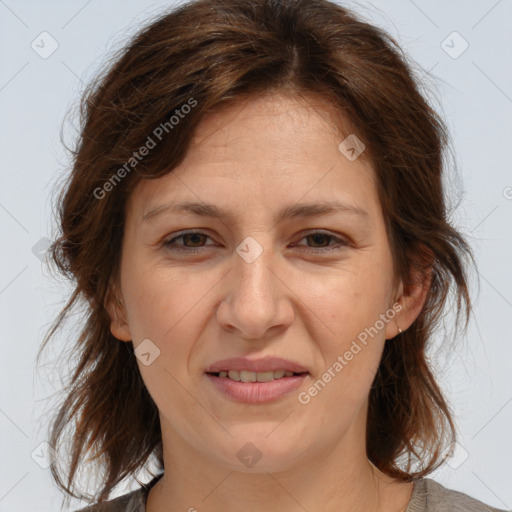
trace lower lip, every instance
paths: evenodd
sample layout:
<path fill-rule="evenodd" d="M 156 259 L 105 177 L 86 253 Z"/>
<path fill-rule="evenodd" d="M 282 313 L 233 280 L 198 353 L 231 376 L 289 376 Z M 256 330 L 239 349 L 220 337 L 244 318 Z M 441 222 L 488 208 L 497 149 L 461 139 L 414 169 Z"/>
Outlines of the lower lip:
<path fill-rule="evenodd" d="M 285 377 L 267 382 L 248 382 L 234 381 L 226 377 L 219 377 L 209 374 L 205 374 L 209 379 L 223 394 L 236 401 L 247 403 L 264 403 L 274 401 L 295 390 L 300 387 L 308 374 L 304 373 L 290 377 Z"/>

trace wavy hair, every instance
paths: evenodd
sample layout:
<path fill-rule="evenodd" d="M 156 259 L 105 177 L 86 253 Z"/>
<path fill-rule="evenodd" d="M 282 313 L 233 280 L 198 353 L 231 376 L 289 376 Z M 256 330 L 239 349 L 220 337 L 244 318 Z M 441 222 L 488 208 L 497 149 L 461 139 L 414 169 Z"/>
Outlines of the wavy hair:
<path fill-rule="evenodd" d="M 326 100 L 341 123 L 348 120 L 366 146 L 368 157 L 373 165 L 397 277 L 410 284 L 415 269 L 432 278 L 424 307 L 410 328 L 387 343 L 369 397 L 366 446 L 368 459 L 381 471 L 401 481 L 412 481 L 433 471 L 442 463 L 445 446 L 457 438 L 452 416 L 426 356 L 427 347 L 447 308 L 455 304 L 457 325 L 462 311 L 467 329 L 471 307 L 465 261 L 475 262 L 470 249 L 460 232 L 451 225 L 443 181 L 449 139 L 445 125 L 418 85 L 413 69 L 397 43 L 388 34 L 335 3 L 325 0 L 196 0 L 182 4 L 157 18 L 135 35 L 88 88 L 82 98 L 80 135 L 73 151 L 72 169 L 57 199 L 59 232 L 48 254 L 55 268 L 73 283 L 73 293 L 45 336 L 43 349 L 77 305 L 83 306 L 83 322 L 71 349 L 77 360 L 64 398 L 50 426 L 49 443 L 56 449 L 51 462 L 52 473 L 59 486 L 73 497 L 87 496 L 75 485 L 81 465 L 92 460 L 103 472 L 95 497 L 99 502 L 108 498 L 116 485 L 154 460 L 163 467 L 162 444 L 158 410 L 146 388 L 137 367 L 132 344 L 114 339 L 105 305 L 118 279 L 126 200 L 141 179 L 154 179 L 171 172 L 183 159 L 195 130 L 205 114 L 247 98 L 273 92 L 308 98 L 313 95 Z M 158 144 L 141 160 L 131 161 L 157 127 L 162 127 Z M 171 129 L 169 119 L 193 99 L 197 104 Z M 66 463 L 59 452 L 67 441 Z"/>

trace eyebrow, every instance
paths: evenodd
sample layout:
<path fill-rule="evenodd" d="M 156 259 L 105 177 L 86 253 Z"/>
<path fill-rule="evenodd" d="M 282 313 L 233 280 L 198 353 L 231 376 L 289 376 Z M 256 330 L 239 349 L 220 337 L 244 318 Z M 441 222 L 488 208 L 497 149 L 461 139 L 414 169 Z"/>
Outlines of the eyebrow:
<path fill-rule="evenodd" d="M 274 218 L 274 222 L 278 223 L 285 219 L 311 217 L 336 213 L 344 213 L 369 218 L 368 212 L 358 207 L 337 201 L 320 201 L 322 202 L 290 205 L 280 210 Z M 233 224 L 235 223 L 235 216 L 231 212 L 224 210 L 213 204 L 197 202 L 188 202 L 176 203 L 170 202 L 152 209 L 143 215 L 142 220 L 148 221 L 165 212 L 188 212 L 203 217 L 209 217 Z"/>

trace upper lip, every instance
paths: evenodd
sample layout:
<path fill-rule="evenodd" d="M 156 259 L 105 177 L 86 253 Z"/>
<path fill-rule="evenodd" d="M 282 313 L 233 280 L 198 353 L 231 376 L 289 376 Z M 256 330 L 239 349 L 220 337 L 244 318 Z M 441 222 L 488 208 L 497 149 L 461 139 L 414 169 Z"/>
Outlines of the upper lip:
<path fill-rule="evenodd" d="M 283 370 L 298 373 L 309 372 L 306 368 L 295 362 L 283 358 L 273 357 L 267 357 L 259 359 L 251 359 L 239 357 L 220 360 L 214 363 L 207 368 L 206 368 L 205 372 L 210 373 L 214 373 L 231 370 L 238 371 L 246 370 L 256 372 L 265 372 Z"/>

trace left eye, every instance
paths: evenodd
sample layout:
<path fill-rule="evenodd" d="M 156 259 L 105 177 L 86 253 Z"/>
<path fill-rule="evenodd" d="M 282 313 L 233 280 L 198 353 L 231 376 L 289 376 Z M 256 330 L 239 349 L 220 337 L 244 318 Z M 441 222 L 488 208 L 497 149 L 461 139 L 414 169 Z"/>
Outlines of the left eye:
<path fill-rule="evenodd" d="M 186 233 L 183 233 L 163 243 L 170 250 L 180 252 L 194 253 L 201 252 L 201 248 L 206 247 L 201 243 L 210 237 L 204 233 L 198 232 L 190 232 Z M 310 249 L 300 249 L 309 252 L 325 252 L 341 248 L 342 247 L 348 245 L 346 241 L 331 234 L 318 231 L 306 235 L 300 240 L 307 240 L 312 242 L 321 246 L 324 242 L 328 242 L 333 240 L 337 243 L 338 247 L 331 244 L 321 247 L 314 247 Z M 176 245 L 175 242 L 181 239 L 185 245 Z M 187 246 L 187 241 L 196 245 L 193 247 Z M 302 244 L 297 244 L 297 246 L 304 245 Z"/>
<path fill-rule="evenodd" d="M 303 239 L 313 240 L 315 244 L 322 244 L 322 239 L 323 241 L 330 240 L 334 240 L 337 244 L 337 246 L 328 245 L 323 247 L 316 247 L 316 251 L 309 248 L 308 252 L 324 252 L 339 249 L 344 246 L 348 245 L 346 241 L 331 234 L 323 232 L 314 232 L 304 236 Z"/>

